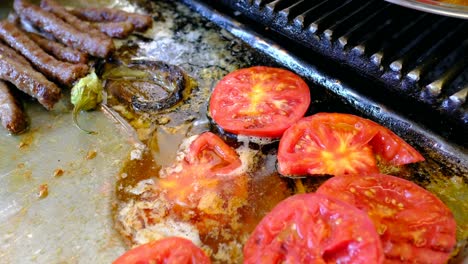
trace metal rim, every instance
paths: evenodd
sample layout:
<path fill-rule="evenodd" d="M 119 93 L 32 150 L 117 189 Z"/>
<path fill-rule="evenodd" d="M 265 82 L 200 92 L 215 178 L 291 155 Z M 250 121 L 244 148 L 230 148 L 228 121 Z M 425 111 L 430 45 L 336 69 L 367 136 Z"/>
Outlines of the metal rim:
<path fill-rule="evenodd" d="M 428 0 L 424 0 L 424 2 L 421 0 L 385 0 L 389 2 L 406 7 L 422 11 L 436 14 L 441 15 L 448 16 L 465 19 L 468 19 L 468 6 L 457 5 L 440 2 Z"/>

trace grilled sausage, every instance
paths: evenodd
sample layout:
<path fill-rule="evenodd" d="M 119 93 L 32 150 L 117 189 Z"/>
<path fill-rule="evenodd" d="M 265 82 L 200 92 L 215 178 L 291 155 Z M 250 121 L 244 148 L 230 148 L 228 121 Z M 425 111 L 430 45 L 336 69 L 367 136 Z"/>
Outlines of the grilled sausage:
<path fill-rule="evenodd" d="M 41 8 L 52 13 L 64 21 L 71 25 L 77 29 L 82 32 L 86 32 L 94 37 L 101 39 L 101 44 L 107 46 L 113 46 L 112 39 L 94 27 L 88 22 L 80 19 L 70 13 L 64 8 L 56 3 L 55 1 L 51 0 L 41 0 Z"/>
<path fill-rule="evenodd" d="M 0 121 L 3 127 L 13 134 L 18 134 L 26 130 L 27 126 L 27 120 L 26 115 L 17 100 L 15 99 L 6 83 L 0 80 Z"/>
<path fill-rule="evenodd" d="M 152 20 L 151 16 L 146 15 L 142 14 L 130 13 L 122 10 L 110 8 L 77 8 L 70 11 L 74 15 L 84 20 L 92 21 L 97 22 L 109 22 L 111 21 L 116 22 L 120 22 L 127 21 L 132 23 L 137 31 L 143 31 L 149 28 L 152 24 Z"/>
<path fill-rule="evenodd" d="M 63 45 L 63 44 L 50 40 L 39 35 L 34 33 L 27 33 L 28 37 L 32 40 L 45 51 L 60 60 L 72 63 L 88 63 L 88 56 L 87 54 Z"/>
<path fill-rule="evenodd" d="M 121 38 L 125 38 L 129 36 L 134 30 L 134 25 L 131 23 L 127 21 L 122 21 L 124 22 L 98 22 L 93 25 L 96 27 L 102 32 L 110 37 Z"/>
<path fill-rule="evenodd" d="M 115 48 L 112 42 L 110 43 L 102 43 L 101 39 L 93 36 L 85 32 L 81 32 L 71 25 L 65 22 L 53 14 L 44 10 L 37 6 L 31 4 L 25 0 L 15 0 L 13 6 L 16 13 L 23 19 L 30 22 L 35 26 L 52 35 L 56 39 L 62 43 L 73 48 L 87 53 L 93 56 L 104 58 L 108 56 Z"/>
<path fill-rule="evenodd" d="M 27 65 L 30 67 L 31 67 L 30 63 L 22 56 L 16 52 L 16 51 L 9 47 L 0 43 L 0 55 L 8 57 L 22 64 Z"/>
<path fill-rule="evenodd" d="M 7 56 L 0 55 L 0 79 L 7 81 L 11 83 L 24 92 L 37 99 L 46 109 L 50 110 L 61 97 L 61 93 L 60 88 L 53 83 L 49 81 L 46 77 L 29 66 L 21 63 Z"/>
<path fill-rule="evenodd" d="M 7 21 L 0 21 L 0 38 L 25 57 L 40 71 L 47 76 L 58 81 L 63 84 L 68 85 L 72 84 L 77 79 L 87 74 L 89 67 L 84 64 L 77 64 L 75 65 L 59 61 L 45 52 L 32 40 L 27 36 L 25 32 L 20 29 L 13 24 Z"/>

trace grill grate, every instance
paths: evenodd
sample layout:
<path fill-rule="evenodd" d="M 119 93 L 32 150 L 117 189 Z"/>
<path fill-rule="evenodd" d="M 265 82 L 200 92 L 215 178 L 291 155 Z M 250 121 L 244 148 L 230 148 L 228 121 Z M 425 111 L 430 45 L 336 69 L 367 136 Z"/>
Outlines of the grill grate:
<path fill-rule="evenodd" d="M 448 119 L 462 130 L 461 135 L 467 133 L 468 115 L 468 105 L 466 101 L 468 89 L 468 21 L 438 16 L 407 9 L 379 0 L 347 0 L 341 1 L 321 0 L 222 0 L 224 4 L 254 20 L 319 53 L 340 62 L 381 83 L 388 89 L 409 100 L 433 110 L 442 119 Z"/>

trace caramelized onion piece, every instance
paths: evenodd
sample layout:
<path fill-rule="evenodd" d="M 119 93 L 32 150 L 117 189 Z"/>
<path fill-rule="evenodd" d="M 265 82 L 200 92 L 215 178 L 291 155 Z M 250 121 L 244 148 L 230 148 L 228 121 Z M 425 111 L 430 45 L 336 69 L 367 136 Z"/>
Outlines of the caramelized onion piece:
<path fill-rule="evenodd" d="M 126 66 L 119 66 L 104 72 L 103 78 L 107 80 L 106 89 L 121 102 L 131 104 L 134 110 L 143 112 L 156 111 L 172 107 L 182 100 L 184 91 L 188 84 L 187 80 L 187 76 L 182 69 L 177 66 L 158 61 L 149 61 L 144 60 L 133 62 Z"/>

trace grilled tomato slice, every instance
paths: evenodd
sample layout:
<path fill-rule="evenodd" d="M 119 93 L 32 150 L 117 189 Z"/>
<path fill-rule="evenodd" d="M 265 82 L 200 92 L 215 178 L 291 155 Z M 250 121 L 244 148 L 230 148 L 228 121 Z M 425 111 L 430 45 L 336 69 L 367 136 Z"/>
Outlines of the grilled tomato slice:
<path fill-rule="evenodd" d="M 310 104 L 310 92 L 306 83 L 297 75 L 289 71 L 283 69 L 260 66 L 246 68 L 234 71 L 225 76 L 215 87 L 210 99 L 209 108 L 210 114 L 214 121 L 223 129 L 231 133 L 251 136 L 268 137 L 273 138 L 280 137 L 287 128 L 304 116 Z"/>
<path fill-rule="evenodd" d="M 381 239 L 387 263 L 426 263 L 439 264 L 446 263 L 456 243 L 456 223 L 450 210 L 434 195 L 412 182 L 394 176 L 378 174 L 370 176 L 363 176 L 333 177 L 320 186 L 316 193 L 328 195 L 348 203 L 368 213 L 376 227 Z"/>
<path fill-rule="evenodd" d="M 321 175 L 325 174 L 334 175 L 366 175 L 378 172 L 376 156 L 380 156 L 382 161 L 394 165 L 400 165 L 425 160 L 417 151 L 391 131 L 373 121 L 349 114 L 333 113 L 319 113 L 308 117 L 303 118 L 286 130 L 280 141 L 278 152 L 278 171 L 284 175 Z"/>
<path fill-rule="evenodd" d="M 247 190 L 248 184 L 248 178 L 246 173 L 236 171 L 242 164 L 235 150 L 228 146 L 221 138 L 210 132 L 205 132 L 196 138 L 190 145 L 184 159 L 180 162 L 175 164 L 169 169 L 169 173 L 158 181 L 160 187 L 167 199 L 176 205 L 174 210 L 178 212 L 184 218 L 188 218 L 187 213 L 190 209 L 198 214 L 197 226 L 202 233 L 209 230 L 208 224 L 210 219 L 214 220 L 220 224 L 226 224 L 235 220 L 238 215 L 238 209 L 246 204 L 248 194 Z"/>
<path fill-rule="evenodd" d="M 209 264 L 211 261 L 206 254 L 189 240 L 178 237 L 169 237 L 163 239 L 154 241 L 141 245 L 130 250 L 125 253 L 113 262 L 113 264 L 162 264 L 166 263 L 189 264 Z"/>
<path fill-rule="evenodd" d="M 352 206 L 326 195 L 309 193 L 292 196 L 281 202 L 268 214 L 264 217 L 249 238 L 244 247 L 244 264 L 257 263 L 267 264 L 272 263 L 383 263 L 383 253 L 382 246 L 374 225 L 368 216 L 363 212 Z"/>

